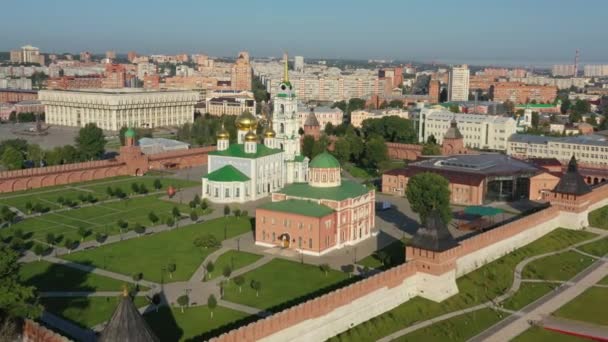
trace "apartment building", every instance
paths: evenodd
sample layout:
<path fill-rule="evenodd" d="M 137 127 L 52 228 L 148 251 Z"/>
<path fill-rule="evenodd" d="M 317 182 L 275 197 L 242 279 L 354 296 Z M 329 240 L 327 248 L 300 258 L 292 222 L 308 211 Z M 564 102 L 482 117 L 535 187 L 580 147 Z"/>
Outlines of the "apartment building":
<path fill-rule="evenodd" d="M 451 67 L 448 78 L 448 101 L 467 101 L 469 94 L 469 80 L 470 72 L 467 65 L 463 65 L 458 67 Z"/>
<path fill-rule="evenodd" d="M 605 135 L 596 134 L 562 137 L 555 137 L 519 134 L 514 134 L 509 138 L 508 143 L 507 154 L 515 157 L 524 159 L 531 158 L 554 158 L 559 160 L 565 164 L 574 155 L 578 162 L 586 165 L 605 168 L 608 164 L 608 142 Z"/>

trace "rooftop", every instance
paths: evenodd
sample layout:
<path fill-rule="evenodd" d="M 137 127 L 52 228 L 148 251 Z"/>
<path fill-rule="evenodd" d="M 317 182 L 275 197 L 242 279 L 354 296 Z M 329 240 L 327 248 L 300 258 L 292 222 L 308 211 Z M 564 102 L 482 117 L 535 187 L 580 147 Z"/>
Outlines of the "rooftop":
<path fill-rule="evenodd" d="M 117 89 L 95 88 L 89 88 L 85 89 L 69 89 L 65 90 L 61 89 L 46 90 L 42 90 L 42 92 L 56 92 L 75 93 L 98 94 L 123 95 L 128 94 L 142 94 L 165 93 L 188 93 L 194 91 L 188 90 L 161 90 L 138 88 L 121 88 Z"/>
<path fill-rule="evenodd" d="M 608 146 L 608 141 L 606 140 L 606 136 L 599 134 L 579 135 L 575 136 L 557 137 L 522 134 L 514 134 L 509 137 L 508 141 L 511 142 L 527 143 L 532 144 L 547 144 L 550 142 L 558 143 L 575 144 L 585 145 L 602 146 Z"/>
<path fill-rule="evenodd" d="M 487 123 L 491 122 L 496 123 L 505 123 L 514 118 L 509 117 L 494 115 L 477 114 L 459 113 L 453 113 L 444 109 L 440 110 L 434 109 L 431 108 L 427 113 L 426 120 L 437 120 L 451 122 L 454 118 L 457 122 L 476 123 Z"/>
<path fill-rule="evenodd" d="M 568 165 L 567 172 L 563 175 L 553 191 L 559 193 L 575 195 L 582 195 L 591 192 L 590 185 L 586 184 L 582 176 L 578 173 L 578 169 L 576 160 L 573 155 Z"/>
<path fill-rule="evenodd" d="M 326 151 L 318 155 L 313 158 L 309 165 L 309 168 L 340 168 L 340 164 L 338 160 L 332 155 Z"/>
<path fill-rule="evenodd" d="M 410 244 L 413 247 L 419 248 L 436 252 L 442 252 L 457 246 L 458 244 L 449 231 L 446 225 L 441 218 L 438 211 L 435 210 L 431 212 L 424 225 L 418 228 L 411 241 Z"/>
<path fill-rule="evenodd" d="M 211 181 L 220 182 L 242 182 L 249 181 L 250 178 L 237 169 L 231 165 L 226 165 L 202 177 Z"/>
<path fill-rule="evenodd" d="M 319 199 L 325 199 L 337 201 L 341 201 L 347 199 L 361 196 L 371 191 L 359 183 L 347 180 L 342 180 L 341 186 L 323 188 L 310 186 L 308 183 L 295 183 L 288 185 L 278 192 L 292 197 Z"/>
<path fill-rule="evenodd" d="M 123 295 L 118 306 L 104 329 L 98 341 L 103 342 L 123 341 L 136 342 L 150 342 L 159 341 L 147 324 L 137 309 L 128 295 Z"/>
<path fill-rule="evenodd" d="M 230 144 L 227 150 L 219 151 L 215 151 L 209 152 L 209 155 L 225 156 L 229 157 L 246 158 L 257 158 L 284 152 L 280 149 L 270 148 L 262 144 L 257 144 L 256 153 L 245 153 L 244 148 L 244 144 Z"/>
<path fill-rule="evenodd" d="M 284 212 L 305 216 L 314 217 L 323 217 L 328 215 L 334 212 L 334 210 L 324 205 L 318 204 L 314 202 L 303 200 L 289 199 L 284 201 L 272 202 L 259 206 L 258 208 L 275 211 Z"/>

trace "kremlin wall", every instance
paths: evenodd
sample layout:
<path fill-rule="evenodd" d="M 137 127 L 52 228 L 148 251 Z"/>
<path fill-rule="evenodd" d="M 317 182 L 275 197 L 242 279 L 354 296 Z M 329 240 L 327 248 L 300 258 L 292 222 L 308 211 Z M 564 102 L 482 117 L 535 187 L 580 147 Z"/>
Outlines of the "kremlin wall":
<path fill-rule="evenodd" d="M 588 225 L 588 212 L 608 205 L 608 183 L 594 188 L 591 192 L 580 195 L 565 194 L 553 192 L 546 196 L 552 205 L 539 211 L 459 242 L 457 246 L 441 252 L 437 252 L 406 246 L 406 263 L 326 294 L 224 334 L 211 341 L 219 342 L 254 341 L 315 341 L 327 339 L 394 308 L 412 298 L 418 296 L 440 302 L 457 293 L 456 278 L 468 273 L 525 245 L 560 227 L 571 229 L 582 229 Z"/>

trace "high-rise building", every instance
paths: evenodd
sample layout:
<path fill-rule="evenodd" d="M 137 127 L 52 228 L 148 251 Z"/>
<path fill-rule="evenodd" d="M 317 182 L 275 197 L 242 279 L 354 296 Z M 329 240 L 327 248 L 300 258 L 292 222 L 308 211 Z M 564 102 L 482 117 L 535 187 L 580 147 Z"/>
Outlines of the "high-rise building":
<path fill-rule="evenodd" d="M 110 89 L 115 88 L 122 88 L 125 86 L 126 72 L 125 67 L 120 64 L 106 64 L 105 67 L 104 78 L 102 82 L 102 88 Z"/>
<path fill-rule="evenodd" d="M 429 83 L 429 92 L 428 90 L 430 104 L 431 103 L 437 103 L 439 102 L 440 94 L 440 81 L 438 80 L 431 80 Z"/>
<path fill-rule="evenodd" d="M 557 87 L 553 86 L 537 85 L 526 84 L 519 82 L 497 82 L 494 86 L 493 97 L 494 101 L 504 102 L 508 100 L 516 104 L 527 103 L 534 101 L 540 103 L 553 102 L 557 94 Z"/>
<path fill-rule="evenodd" d="M 294 59 L 294 70 L 298 72 L 304 72 L 304 57 L 302 56 L 295 56 Z"/>
<path fill-rule="evenodd" d="M 608 76 L 608 64 L 603 64 L 605 65 L 585 65 L 584 68 L 584 76 L 587 77 L 601 77 Z"/>
<path fill-rule="evenodd" d="M 452 67 L 449 73 L 448 84 L 448 101 L 467 101 L 469 93 L 469 80 L 470 72 L 467 65 L 463 65 L 458 67 Z"/>
<path fill-rule="evenodd" d="M 249 53 L 244 51 L 239 53 L 238 57 L 232 68 L 231 73 L 231 85 L 232 89 L 237 90 L 251 90 L 252 84 L 252 70 L 249 59 Z"/>
<path fill-rule="evenodd" d="M 83 51 L 85 52 L 81 52 L 79 56 L 80 57 L 80 61 L 85 63 L 89 63 L 91 61 L 91 57 L 92 57 L 91 53 L 87 51 Z"/>
<path fill-rule="evenodd" d="M 552 75 L 555 76 L 575 76 L 575 72 L 576 66 L 573 64 L 565 64 L 561 65 L 553 65 L 551 71 L 552 69 Z"/>
<path fill-rule="evenodd" d="M 133 62 L 133 60 L 137 57 L 137 53 L 134 51 L 129 51 L 127 55 L 127 59 L 131 62 Z"/>
<path fill-rule="evenodd" d="M 106 51 L 105 56 L 107 57 L 105 58 L 112 59 L 116 59 L 116 53 L 117 52 L 109 50 L 111 51 Z"/>
<path fill-rule="evenodd" d="M 140 80 L 144 80 L 145 76 L 154 75 L 157 73 L 157 69 L 155 64 L 147 62 L 142 62 L 144 63 L 138 63 L 137 66 L 137 76 Z"/>
<path fill-rule="evenodd" d="M 45 60 L 44 55 L 40 54 L 39 48 L 27 45 L 22 47 L 18 50 L 12 50 L 10 53 L 10 58 L 11 62 L 16 63 L 37 63 L 43 65 L 45 64 Z"/>

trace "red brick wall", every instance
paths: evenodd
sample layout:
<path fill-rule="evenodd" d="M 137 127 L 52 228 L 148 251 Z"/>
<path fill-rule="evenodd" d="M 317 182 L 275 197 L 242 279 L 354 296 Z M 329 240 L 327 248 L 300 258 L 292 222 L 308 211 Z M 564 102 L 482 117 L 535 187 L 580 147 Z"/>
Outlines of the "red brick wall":
<path fill-rule="evenodd" d="M 38 100 L 38 95 L 37 91 L 28 91 L 16 90 L 4 89 L 0 91 L 0 103 L 7 102 L 18 102 L 28 100 Z"/>
<path fill-rule="evenodd" d="M 23 342 L 67 342 L 71 341 L 71 340 L 61 335 L 56 333 L 45 327 L 31 320 L 25 320 L 23 328 Z"/>
<path fill-rule="evenodd" d="M 386 145 L 388 149 L 388 157 L 391 159 L 417 160 L 422 154 L 422 146 L 413 144 L 391 143 L 386 142 Z"/>

